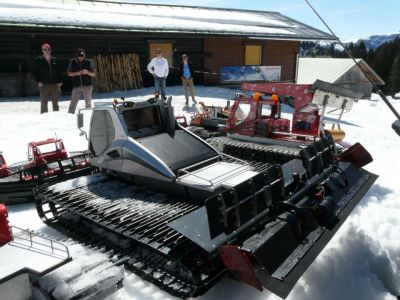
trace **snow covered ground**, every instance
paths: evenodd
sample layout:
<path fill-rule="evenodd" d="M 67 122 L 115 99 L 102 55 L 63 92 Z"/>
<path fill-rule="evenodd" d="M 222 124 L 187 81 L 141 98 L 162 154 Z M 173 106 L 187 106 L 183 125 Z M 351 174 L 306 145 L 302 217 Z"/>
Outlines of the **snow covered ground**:
<path fill-rule="evenodd" d="M 288 298 L 297 300 L 308 299 L 395 299 L 400 293 L 400 186 L 397 172 L 400 168 L 398 156 L 400 148 L 400 139 L 390 127 L 395 118 L 382 101 L 372 101 L 362 100 L 355 104 L 352 111 L 344 115 L 342 128 L 346 131 L 348 142 L 360 141 L 369 151 L 375 160 L 365 168 L 380 175 L 376 183 L 356 208 L 337 234 L 302 277 Z M 69 151 L 86 149 L 86 141 L 76 128 L 76 117 L 66 113 L 70 101 L 62 101 L 60 105 L 61 111 L 40 115 L 38 99 L 0 99 L 0 148 L 9 164 L 25 159 L 28 142 L 57 136 L 63 139 Z M 247 286 L 225 278 L 199 299 L 205 300 L 218 299 L 280 299 L 268 291 L 260 292 Z M 126 272 L 123 288 L 112 295 L 108 299 L 175 299 L 132 273 Z M 28 228 L 56 237 L 57 233 L 43 224 L 38 218 L 33 204 L 9 206 L 11 223 L 22 228 Z M 226 105 L 226 100 L 233 97 L 237 90 L 209 87 L 196 87 L 197 101 L 203 101 L 207 104 Z M 193 106 L 183 107 L 184 99 L 181 86 L 167 88 L 167 93 L 173 96 L 176 115 L 188 115 L 197 109 Z M 119 92 L 94 95 L 95 101 L 110 101 L 114 97 L 151 97 L 153 89 L 142 89 L 137 91 Z M 81 248 L 73 246 L 71 250 L 73 257 L 86 255 Z M 400 101 L 392 100 L 393 105 L 400 111 Z"/>

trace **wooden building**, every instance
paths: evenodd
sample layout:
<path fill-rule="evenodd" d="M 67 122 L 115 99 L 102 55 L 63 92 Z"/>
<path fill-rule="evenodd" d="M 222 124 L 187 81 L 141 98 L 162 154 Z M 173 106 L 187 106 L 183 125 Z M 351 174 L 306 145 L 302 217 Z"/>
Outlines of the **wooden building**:
<path fill-rule="evenodd" d="M 214 85 L 236 81 L 222 77 L 222 71 L 226 66 L 239 73 L 247 66 L 253 66 L 253 74 L 273 70 L 275 80 L 295 82 L 297 59 L 300 42 L 304 40 L 333 40 L 331 35 L 294 20 L 276 12 L 271 12 L 168 5 L 128 3 L 112 1 L 67 0 L 37 1 L 31 4 L 4 3 L 0 2 L 0 96 L 19 96 L 37 94 L 36 86 L 30 74 L 34 57 L 41 55 L 41 44 L 48 43 L 52 46 L 52 54 L 57 57 L 65 69 L 77 48 L 85 48 L 88 57 L 99 54 L 136 53 L 139 57 L 144 86 L 149 86 L 153 84 L 152 78 L 146 70 L 147 63 L 154 55 L 154 49 L 161 48 L 171 67 L 166 85 L 180 84 L 178 70 L 181 54 L 188 53 L 195 71 L 194 78 L 196 84 Z M 63 91 L 70 90 L 69 80 L 65 77 Z M 236 80 L 244 80 L 239 75 Z"/>

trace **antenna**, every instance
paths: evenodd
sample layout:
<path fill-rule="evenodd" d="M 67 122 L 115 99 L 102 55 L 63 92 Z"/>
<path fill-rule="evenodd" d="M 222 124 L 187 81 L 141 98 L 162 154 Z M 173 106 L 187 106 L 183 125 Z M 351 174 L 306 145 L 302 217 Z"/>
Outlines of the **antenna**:
<path fill-rule="evenodd" d="M 393 121 L 392 127 L 399 136 L 400 134 L 400 116 L 399 114 L 386 97 L 383 93 L 377 86 L 363 69 L 359 63 L 356 60 L 351 53 L 334 33 L 332 30 L 319 14 L 310 3 L 308 0 L 304 0 L 313 11 L 334 37 L 341 46 L 342 46 L 346 53 L 354 62 L 372 85 L 375 90 L 380 96 L 381 98 L 393 113 L 396 117 L 397 119 L 394 123 Z"/>

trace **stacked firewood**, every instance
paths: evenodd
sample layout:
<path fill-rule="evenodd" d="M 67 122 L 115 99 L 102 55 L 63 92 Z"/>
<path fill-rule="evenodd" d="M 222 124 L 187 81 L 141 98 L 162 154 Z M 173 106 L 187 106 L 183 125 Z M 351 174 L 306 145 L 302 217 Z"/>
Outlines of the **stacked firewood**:
<path fill-rule="evenodd" d="M 137 54 L 132 53 L 130 54 L 123 54 L 97 55 L 92 58 L 95 65 L 97 74 L 94 83 L 94 92 L 106 92 L 120 90 L 138 89 L 143 87 L 142 78 L 140 68 L 139 58 Z"/>

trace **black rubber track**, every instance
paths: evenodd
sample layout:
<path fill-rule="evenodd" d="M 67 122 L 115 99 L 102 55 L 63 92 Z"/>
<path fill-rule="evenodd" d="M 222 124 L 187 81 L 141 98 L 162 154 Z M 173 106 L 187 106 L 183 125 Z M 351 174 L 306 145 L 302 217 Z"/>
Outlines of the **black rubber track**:
<path fill-rule="evenodd" d="M 225 271 L 216 255 L 213 259 L 206 252 L 182 235 L 165 224 L 197 208 L 198 204 L 189 202 L 176 196 L 161 193 L 142 186 L 126 184 L 115 179 L 105 178 L 98 174 L 79 178 L 40 189 L 36 198 L 36 205 L 39 215 L 44 222 L 71 237 L 78 236 L 81 242 L 91 241 L 107 247 L 127 257 L 125 266 L 147 281 L 151 282 L 172 295 L 183 298 L 198 296 L 208 290 L 213 284 Z"/>

